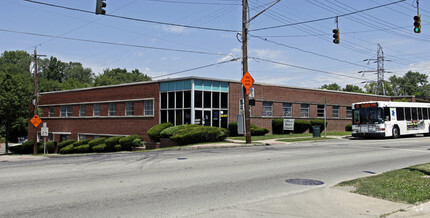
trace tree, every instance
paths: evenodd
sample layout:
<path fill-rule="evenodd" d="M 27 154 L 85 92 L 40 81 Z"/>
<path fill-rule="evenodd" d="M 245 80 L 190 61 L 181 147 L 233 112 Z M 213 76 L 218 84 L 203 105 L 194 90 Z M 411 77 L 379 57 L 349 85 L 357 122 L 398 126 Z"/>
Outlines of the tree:
<path fill-rule="evenodd" d="M 332 90 L 339 91 L 341 90 L 341 88 L 337 83 L 333 83 L 328 85 L 326 84 L 324 84 L 320 89 Z"/>
<path fill-rule="evenodd" d="M 73 79 L 80 82 L 88 85 L 88 86 L 92 84 L 94 78 L 94 74 L 93 74 L 91 69 L 89 68 L 84 68 L 81 63 L 75 62 L 69 62 L 66 66 L 65 70 L 64 71 L 64 80 L 66 81 L 70 79 Z"/>
<path fill-rule="evenodd" d="M 28 107 L 31 102 L 33 90 L 31 83 L 31 76 L 29 72 L 23 72 L 20 65 L 4 64 L 0 69 L 0 124 L 4 126 L 6 138 L 6 154 L 8 151 L 8 142 L 11 138 L 11 136 L 15 136 L 19 133 L 23 133 L 22 125 L 23 121 L 28 115 Z M 12 132 L 14 126 L 19 131 Z"/>
<path fill-rule="evenodd" d="M 392 76 L 389 78 L 393 92 L 393 95 L 399 96 L 404 95 L 425 96 L 430 94 L 430 87 L 428 83 L 428 77 L 426 74 L 422 74 L 418 72 L 415 72 L 409 71 L 402 77 Z"/>
<path fill-rule="evenodd" d="M 126 83 L 145 81 L 151 81 L 151 78 L 145 74 L 140 73 L 138 69 L 136 69 L 131 72 L 129 72 L 125 69 L 116 68 L 111 70 L 109 69 L 104 70 L 104 73 L 100 75 L 95 77 L 94 84 L 95 86 L 112 85 Z"/>
<path fill-rule="evenodd" d="M 51 55 L 50 59 L 45 59 L 39 60 L 39 71 L 43 79 L 51 80 L 60 82 L 61 83 L 64 79 L 64 72 L 66 68 L 67 64 L 63 62 L 52 56 Z"/>
<path fill-rule="evenodd" d="M 364 91 L 359 87 L 355 85 L 347 84 L 345 88 L 341 90 L 344 91 L 349 92 L 364 93 Z"/>

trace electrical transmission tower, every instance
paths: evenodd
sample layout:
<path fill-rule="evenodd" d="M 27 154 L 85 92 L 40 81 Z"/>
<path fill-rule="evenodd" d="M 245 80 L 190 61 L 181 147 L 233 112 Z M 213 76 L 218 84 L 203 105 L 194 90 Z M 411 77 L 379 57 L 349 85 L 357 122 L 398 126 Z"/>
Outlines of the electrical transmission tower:
<path fill-rule="evenodd" d="M 383 49 L 382 48 L 378 42 L 377 49 L 377 59 L 367 59 L 363 61 L 365 61 L 371 62 L 369 61 L 374 61 L 374 63 L 377 63 L 377 70 L 375 71 L 361 71 L 358 73 L 365 73 L 372 72 L 376 72 L 377 76 L 375 91 L 375 94 L 379 94 L 379 91 L 382 90 L 382 94 L 385 95 L 386 95 L 385 85 L 384 74 L 387 73 L 392 73 L 390 72 L 386 72 L 384 66 L 384 62 L 390 60 L 385 60 L 384 53 Z"/>

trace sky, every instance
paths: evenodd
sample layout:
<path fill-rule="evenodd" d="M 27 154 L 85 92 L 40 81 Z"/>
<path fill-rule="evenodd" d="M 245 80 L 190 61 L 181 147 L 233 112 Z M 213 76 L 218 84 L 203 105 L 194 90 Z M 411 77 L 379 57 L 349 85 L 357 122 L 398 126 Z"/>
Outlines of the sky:
<path fill-rule="evenodd" d="M 96 75 L 102 73 L 104 69 L 125 68 L 130 71 L 136 69 L 150 76 L 155 80 L 180 77 L 195 76 L 238 81 L 242 78 L 242 67 L 240 59 L 242 55 L 240 36 L 242 29 L 242 0 L 107 0 L 106 15 L 95 15 L 96 0 L 33 0 L 39 2 L 56 5 L 64 8 L 55 7 L 22 0 L 0 0 L 0 52 L 22 50 L 32 53 L 36 46 L 38 54 L 56 57 L 64 62 L 81 62 L 84 67 L 89 67 Z M 430 27 L 428 23 L 430 8 L 428 1 L 419 1 L 419 12 L 421 19 L 422 32 L 418 34 L 413 31 L 413 18 L 417 13 L 416 0 L 408 0 L 394 4 L 397 0 L 282 0 L 253 19 L 249 24 L 248 42 L 249 72 L 257 83 L 264 83 L 295 87 L 318 88 L 325 84 L 337 83 L 343 87 L 347 84 L 363 87 L 366 82 L 377 80 L 375 72 L 358 73 L 364 71 L 375 71 L 378 43 L 382 48 L 385 56 L 385 80 L 394 75 L 402 76 L 410 70 L 430 75 Z M 274 0 L 249 0 L 249 17 L 253 17 L 274 3 Z M 340 44 L 333 44 L 332 30 L 338 26 L 340 34 Z M 178 25 L 165 25 L 159 23 L 180 24 Z"/>

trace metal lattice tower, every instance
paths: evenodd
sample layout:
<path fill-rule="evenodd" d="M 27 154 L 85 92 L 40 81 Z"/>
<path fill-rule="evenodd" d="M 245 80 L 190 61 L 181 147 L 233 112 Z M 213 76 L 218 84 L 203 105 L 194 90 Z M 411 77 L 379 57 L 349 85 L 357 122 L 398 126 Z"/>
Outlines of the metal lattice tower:
<path fill-rule="evenodd" d="M 361 71 L 358 73 L 366 73 L 371 72 L 376 72 L 377 76 L 375 91 L 376 96 L 378 93 L 379 95 L 379 90 L 382 89 L 382 94 L 385 95 L 386 95 L 385 85 L 384 74 L 390 72 L 385 72 L 384 63 L 385 61 L 389 61 L 387 60 L 385 60 L 384 53 L 382 48 L 378 42 L 377 49 L 377 59 L 367 59 L 363 61 L 375 61 L 376 64 L 377 62 L 377 70 L 375 71 L 374 70 L 368 71 Z"/>

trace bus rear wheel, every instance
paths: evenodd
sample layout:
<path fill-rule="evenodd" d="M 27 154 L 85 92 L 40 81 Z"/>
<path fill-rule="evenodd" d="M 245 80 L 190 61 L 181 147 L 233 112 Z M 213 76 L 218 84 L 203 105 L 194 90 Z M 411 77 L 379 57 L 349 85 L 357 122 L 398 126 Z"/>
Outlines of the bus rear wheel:
<path fill-rule="evenodd" d="M 396 125 L 394 128 L 393 126 L 392 133 L 392 138 L 394 139 L 399 137 L 400 135 L 399 129 Z"/>

